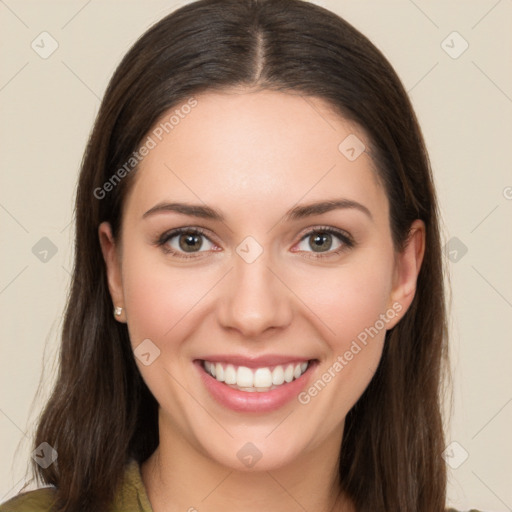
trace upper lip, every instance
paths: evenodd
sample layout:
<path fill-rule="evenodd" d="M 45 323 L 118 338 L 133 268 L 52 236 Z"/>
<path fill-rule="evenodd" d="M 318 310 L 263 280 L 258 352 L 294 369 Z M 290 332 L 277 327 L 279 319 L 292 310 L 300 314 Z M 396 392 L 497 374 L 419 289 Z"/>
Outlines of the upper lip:
<path fill-rule="evenodd" d="M 295 363 L 308 362 L 314 358 L 307 358 L 299 356 L 287 355 L 264 355 L 252 357 L 242 356 L 244 355 L 224 354 L 216 354 L 202 357 L 200 360 L 205 360 L 211 362 L 215 362 L 232 364 L 235 366 L 243 366 L 251 368 L 256 368 L 280 365 L 291 363 Z"/>

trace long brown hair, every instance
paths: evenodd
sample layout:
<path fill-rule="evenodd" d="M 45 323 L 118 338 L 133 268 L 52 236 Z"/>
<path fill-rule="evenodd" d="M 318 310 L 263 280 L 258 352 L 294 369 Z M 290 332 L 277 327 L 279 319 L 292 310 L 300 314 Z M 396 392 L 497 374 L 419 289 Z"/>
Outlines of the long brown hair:
<path fill-rule="evenodd" d="M 326 100 L 336 112 L 363 127 L 371 142 L 370 152 L 390 203 L 390 224 L 395 250 L 403 249 L 413 220 L 422 219 L 426 226 L 426 249 L 414 300 L 402 320 L 388 332 L 380 364 L 368 388 L 347 415 L 339 464 L 340 484 L 354 501 L 358 512 L 441 512 L 445 506 L 446 470 L 441 455 L 444 445 L 441 408 L 443 375 L 446 359 L 446 313 L 438 207 L 428 157 L 414 111 L 399 78 L 381 52 L 364 36 L 333 12 L 301 0 L 201 0 L 184 6 L 162 19 L 139 38 L 120 63 L 107 88 L 83 158 L 76 199 L 75 261 L 63 328 L 59 372 L 54 390 L 40 418 L 34 446 L 46 441 L 59 452 L 57 461 L 45 469 L 34 464 L 35 475 L 44 483 L 56 485 L 58 511 L 106 510 L 119 484 L 126 461 L 133 457 L 141 464 L 158 446 L 157 403 L 141 377 L 135 363 L 126 325 L 115 322 L 97 230 L 101 221 L 110 221 L 115 238 L 119 235 L 123 202 L 137 172 L 136 167 L 104 193 L 99 191 L 132 156 L 156 122 L 169 109 L 202 92 L 235 87 L 289 91 Z"/>

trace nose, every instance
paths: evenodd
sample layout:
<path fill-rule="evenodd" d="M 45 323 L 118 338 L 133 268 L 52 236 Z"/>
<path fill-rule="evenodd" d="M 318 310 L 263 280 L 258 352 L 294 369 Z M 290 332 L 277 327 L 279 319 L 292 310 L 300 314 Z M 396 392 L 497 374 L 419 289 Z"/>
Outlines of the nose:
<path fill-rule="evenodd" d="M 234 267 L 228 275 L 222 291 L 222 295 L 218 308 L 218 321 L 224 329 L 230 329 L 236 331 L 245 338 L 255 339 L 275 329 L 284 328 L 291 323 L 292 315 L 292 294 L 284 283 L 283 277 L 279 275 L 279 270 L 272 265 L 265 251 L 254 261 L 249 263 L 237 255 L 234 255 Z"/>

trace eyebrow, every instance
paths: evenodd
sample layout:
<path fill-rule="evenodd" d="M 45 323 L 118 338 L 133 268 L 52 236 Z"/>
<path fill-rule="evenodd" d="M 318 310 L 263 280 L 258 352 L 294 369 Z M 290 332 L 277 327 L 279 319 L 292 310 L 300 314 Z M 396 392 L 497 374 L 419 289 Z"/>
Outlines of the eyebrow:
<path fill-rule="evenodd" d="M 373 216 L 368 208 L 360 203 L 347 199 L 337 199 L 314 202 L 309 204 L 296 206 L 289 210 L 284 216 L 284 221 L 290 221 L 304 218 L 315 215 L 319 215 L 337 209 L 355 209 L 365 214 L 373 221 Z M 142 219 L 158 213 L 175 212 L 180 214 L 223 222 L 225 221 L 224 216 L 218 211 L 205 205 L 190 204 L 175 202 L 161 202 L 156 205 L 144 213 Z"/>

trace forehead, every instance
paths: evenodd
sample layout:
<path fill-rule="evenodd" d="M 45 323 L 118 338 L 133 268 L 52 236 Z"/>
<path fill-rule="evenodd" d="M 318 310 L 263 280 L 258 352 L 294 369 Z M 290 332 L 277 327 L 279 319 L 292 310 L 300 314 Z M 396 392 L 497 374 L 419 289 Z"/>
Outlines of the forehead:
<path fill-rule="evenodd" d="M 130 204 L 141 214 L 159 201 L 172 199 L 211 204 L 229 214 L 230 204 L 239 217 L 244 206 L 250 215 L 248 206 L 261 206 L 274 214 L 301 201 L 310 202 L 320 199 L 343 197 L 371 204 L 372 208 L 387 208 L 384 191 L 379 185 L 370 156 L 365 151 L 355 158 L 364 145 L 368 148 L 369 142 L 363 130 L 340 116 L 323 100 L 294 93 L 268 91 L 250 92 L 231 91 L 227 92 L 210 92 L 195 96 L 196 106 L 184 108 L 185 102 L 172 108 L 159 120 L 148 134 L 156 143 L 140 164 L 129 199 Z"/>

